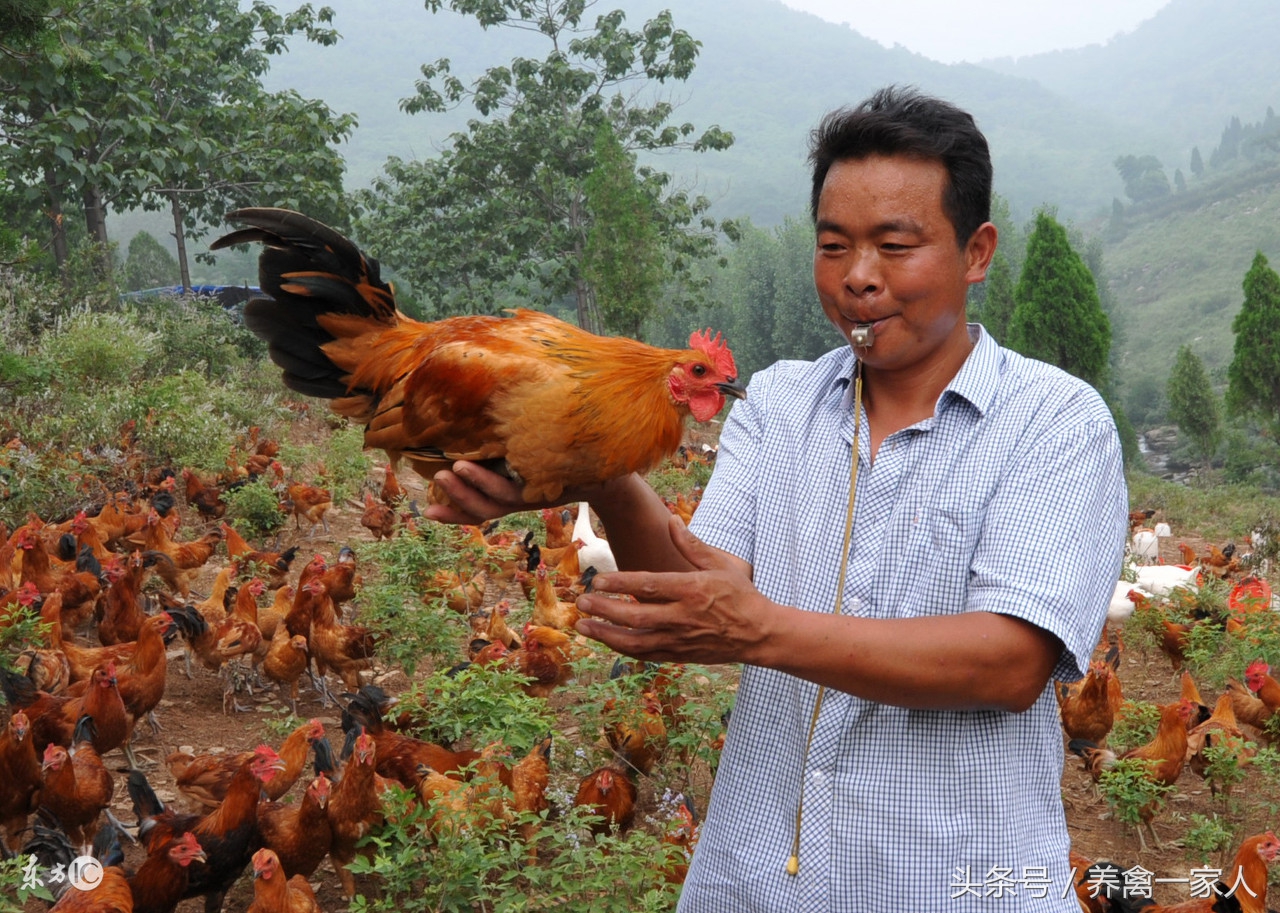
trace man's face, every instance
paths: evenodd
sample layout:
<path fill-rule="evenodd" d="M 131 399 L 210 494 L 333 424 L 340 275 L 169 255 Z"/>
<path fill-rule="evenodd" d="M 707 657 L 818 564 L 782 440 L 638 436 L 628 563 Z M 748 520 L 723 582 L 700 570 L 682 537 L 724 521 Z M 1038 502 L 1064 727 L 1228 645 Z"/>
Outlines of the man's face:
<path fill-rule="evenodd" d="M 948 180 L 945 168 L 940 162 L 903 157 L 874 156 L 864 159 L 836 161 L 829 170 L 819 198 L 814 261 L 815 284 L 826 316 L 848 341 L 850 329 L 859 324 L 872 324 L 875 344 L 857 351 L 869 368 L 890 371 L 959 367 L 970 348 L 964 317 L 968 284 L 982 280 L 995 247 L 995 228 L 986 222 L 963 248 L 958 246 L 954 229 L 942 206 L 942 194 Z"/>

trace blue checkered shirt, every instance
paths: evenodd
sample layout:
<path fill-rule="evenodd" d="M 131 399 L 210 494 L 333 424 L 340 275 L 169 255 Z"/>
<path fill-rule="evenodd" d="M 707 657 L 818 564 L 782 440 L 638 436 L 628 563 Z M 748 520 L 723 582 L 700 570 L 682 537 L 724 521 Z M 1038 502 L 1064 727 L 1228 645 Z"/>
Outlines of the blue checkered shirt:
<path fill-rule="evenodd" d="M 681 913 L 1000 911 L 1078 911 L 1069 881 L 1068 838 L 1060 791 L 1064 744 L 1051 684 L 1025 713 L 908 710 L 828 690 L 806 764 L 801 760 L 817 686 L 780 672 L 748 665 L 743 673 L 712 797 L 679 907 Z M 878 619 L 985 611 L 1017 616 L 1055 634 L 1065 644 L 1053 675 L 1072 680 L 1082 677 L 1098 638 L 1122 559 L 1128 508 L 1119 442 L 1110 413 L 1093 388 L 1064 372 L 1002 348 L 974 324 L 975 349 L 940 398 L 933 416 L 885 438 L 872 464 L 865 413 L 861 417 L 858 488 L 844 611 Z M 753 377 L 748 399 L 735 405 L 723 432 L 716 468 L 691 528 L 701 539 L 752 564 L 755 585 L 774 602 L 817 612 L 833 611 L 854 435 L 850 348 L 842 348 L 814 362 L 781 362 Z M 801 776 L 806 783 L 799 874 L 787 876 Z"/>

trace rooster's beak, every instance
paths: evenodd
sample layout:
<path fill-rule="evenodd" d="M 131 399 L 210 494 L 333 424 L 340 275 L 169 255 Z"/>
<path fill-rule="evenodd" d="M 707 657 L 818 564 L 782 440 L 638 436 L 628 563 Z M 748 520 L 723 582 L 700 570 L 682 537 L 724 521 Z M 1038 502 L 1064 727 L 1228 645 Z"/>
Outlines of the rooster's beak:
<path fill-rule="evenodd" d="M 747 391 L 735 378 L 728 381 L 715 384 L 716 388 L 725 395 L 744 400 L 747 398 Z"/>

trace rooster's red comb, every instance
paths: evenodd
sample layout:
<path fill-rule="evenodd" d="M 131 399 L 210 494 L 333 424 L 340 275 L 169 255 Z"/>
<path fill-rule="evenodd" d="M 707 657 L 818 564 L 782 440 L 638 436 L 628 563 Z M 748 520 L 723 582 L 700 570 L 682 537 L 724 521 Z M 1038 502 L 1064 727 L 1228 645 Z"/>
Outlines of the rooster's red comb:
<path fill-rule="evenodd" d="M 713 338 L 709 328 L 703 331 L 691 333 L 689 340 L 690 347 L 706 354 L 712 359 L 717 370 L 727 378 L 737 379 L 737 370 L 732 353 L 718 331 Z"/>
<path fill-rule="evenodd" d="M 1270 668 L 1268 664 L 1261 658 L 1250 663 L 1246 669 L 1246 676 L 1261 675 L 1265 675 L 1269 674 Z"/>

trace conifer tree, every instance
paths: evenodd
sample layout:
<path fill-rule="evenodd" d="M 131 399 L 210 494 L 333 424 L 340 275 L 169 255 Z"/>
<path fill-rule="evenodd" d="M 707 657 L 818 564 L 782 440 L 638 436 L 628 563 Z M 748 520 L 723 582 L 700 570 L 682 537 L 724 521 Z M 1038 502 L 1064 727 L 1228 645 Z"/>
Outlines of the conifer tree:
<path fill-rule="evenodd" d="M 1111 340 L 1110 321 L 1102 310 L 1093 276 L 1083 260 L 1070 245 L 1065 228 L 1049 213 L 1043 210 L 1037 213 L 1022 272 L 1014 293 L 1015 307 L 1008 326 L 1006 345 L 1022 354 L 1051 363 L 1100 388 L 1105 381 Z"/>
<path fill-rule="evenodd" d="M 1235 339 L 1233 359 L 1228 369 L 1229 384 L 1226 399 L 1229 411 L 1234 414 L 1254 414 L 1276 426 L 1280 426 L 1280 275 L 1270 268 L 1266 258 L 1259 250 L 1243 280 L 1244 301 L 1232 324 Z"/>
<path fill-rule="evenodd" d="M 1221 418 L 1217 398 L 1211 386 L 1202 360 L 1185 344 L 1179 349 L 1166 386 L 1170 417 L 1193 443 L 1207 469 L 1221 439 Z"/>

